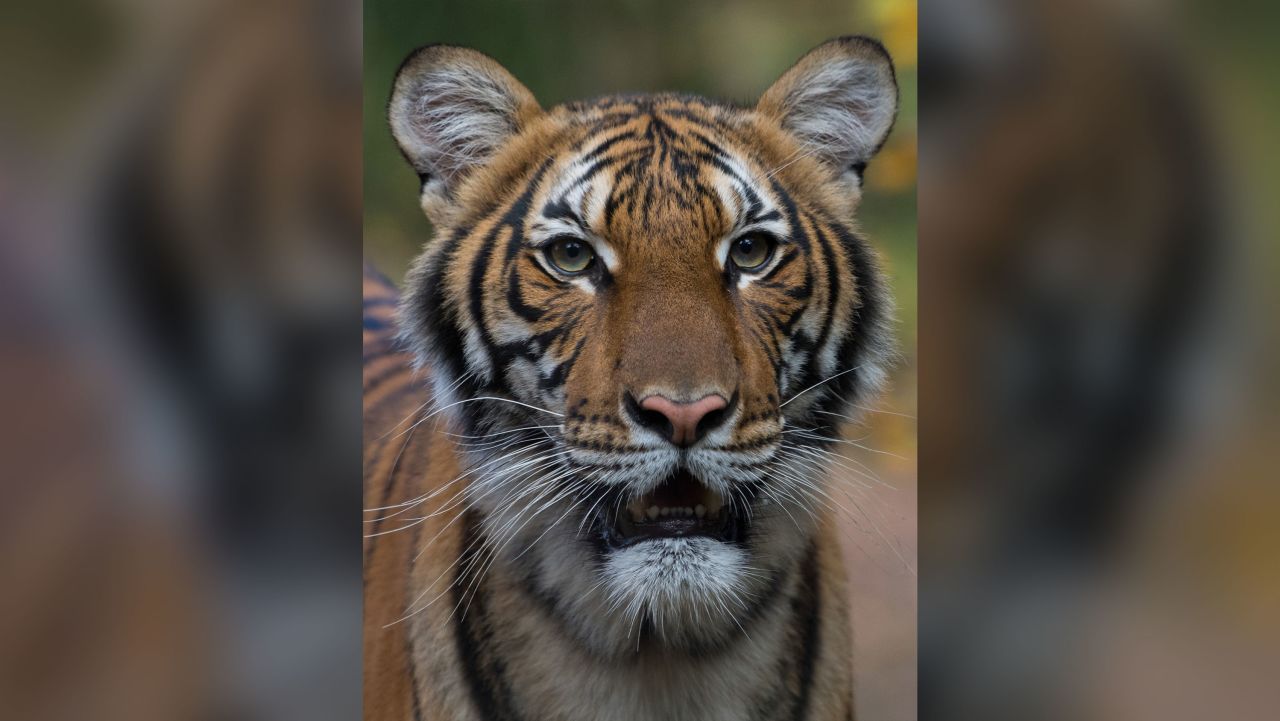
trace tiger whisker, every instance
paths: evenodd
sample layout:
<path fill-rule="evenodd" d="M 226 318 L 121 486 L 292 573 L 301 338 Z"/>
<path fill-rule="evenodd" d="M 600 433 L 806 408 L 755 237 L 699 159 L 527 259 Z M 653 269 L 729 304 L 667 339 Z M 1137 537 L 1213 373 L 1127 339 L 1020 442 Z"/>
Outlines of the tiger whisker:
<path fill-rule="evenodd" d="M 561 453 L 549 455 L 549 460 L 536 464 L 533 468 L 527 469 L 518 476 L 508 473 L 502 481 L 502 485 L 493 485 L 483 491 L 478 498 L 468 499 L 468 507 L 460 512 L 450 521 L 450 525 L 463 515 L 482 498 L 495 491 L 506 490 L 506 495 L 498 501 L 498 505 L 509 505 L 515 503 L 525 496 L 538 492 L 546 485 L 542 479 L 523 487 L 518 483 L 512 482 L 531 477 L 547 465 L 553 465 L 559 462 L 554 458 Z M 419 551 L 420 556 L 423 551 Z"/>
<path fill-rule="evenodd" d="M 415 423 L 414 426 L 418 425 L 435 416 L 449 409 L 462 404 L 483 401 L 495 401 L 508 403 L 526 408 L 543 412 L 559 417 L 565 417 L 560 413 L 522 402 L 497 396 L 479 396 L 477 397 L 463 399 L 447 404 L 436 409 Z M 402 434 L 408 431 L 408 429 L 400 433 Z"/>
<path fill-rule="evenodd" d="M 900 412 L 894 411 L 871 408 L 851 403 L 850 402 L 849 406 L 865 412 L 896 416 L 912 420 L 917 420 L 916 416 Z M 847 415 L 829 411 L 815 411 L 821 413 L 843 418 L 852 422 L 856 422 L 856 419 Z"/>
<path fill-rule="evenodd" d="M 388 628 L 409 619 L 432 605 L 448 591 L 450 587 L 447 587 L 420 608 L 416 608 L 419 602 L 447 575 L 454 569 L 456 565 L 483 541 L 483 535 L 477 535 L 458 555 L 458 559 L 447 565 L 435 579 L 425 587 L 423 591 L 408 604 L 405 615 L 387 624 L 382 628 Z M 431 539 L 426 543 L 413 560 L 416 562 L 421 556 L 441 534 L 465 515 L 465 510 L 458 513 Z"/>
<path fill-rule="evenodd" d="M 467 439 L 487 439 L 496 436 L 509 435 L 521 432 L 547 428 L 560 428 L 557 423 L 552 425 L 537 425 L 499 431 L 484 435 L 467 435 L 454 433 L 446 431 L 441 433 L 454 438 Z M 458 443 L 458 445 L 467 445 L 462 443 Z"/>
<path fill-rule="evenodd" d="M 889 451 L 878 449 L 858 443 L 852 439 L 835 438 L 825 436 L 800 429 L 794 429 L 783 433 L 794 433 L 800 435 L 801 437 L 853 446 L 865 451 L 889 456 L 903 461 L 910 460 L 903 456 Z M 849 458 L 846 455 L 841 457 Z"/>
<path fill-rule="evenodd" d="M 801 143 L 800 149 L 792 153 L 783 163 L 766 173 L 766 179 L 772 179 L 780 172 L 787 167 L 807 157 L 811 157 L 820 151 L 819 147 L 811 143 Z"/>
<path fill-rule="evenodd" d="M 859 365 L 834 374 L 814 384 L 794 395 L 785 401 L 779 404 L 779 408 L 784 407 L 798 398 L 830 381 L 847 374 L 861 369 L 862 365 Z"/>
<path fill-rule="evenodd" d="M 914 567 L 906 558 L 897 544 L 891 541 L 885 534 L 879 523 L 875 521 L 859 503 L 849 495 L 850 488 L 840 489 L 859 511 L 862 518 L 866 520 L 882 543 L 891 550 L 901 563 L 914 575 L 916 572 Z M 827 459 L 810 456 L 809 463 L 826 463 Z M 881 509 L 877 505 L 877 512 L 880 513 L 881 519 L 887 523 L 888 519 L 884 517 Z M 851 518 L 856 518 L 848 509 L 844 508 L 845 513 Z M 854 486 L 869 491 L 869 486 Z M 801 462 L 805 462 L 804 458 L 794 457 Z M 845 470 L 854 471 L 846 467 Z M 881 484 L 891 488 L 888 484 Z M 816 490 L 816 486 L 809 486 Z"/>
<path fill-rule="evenodd" d="M 552 505 L 573 494 L 583 483 L 579 482 L 557 492 L 549 499 L 545 501 L 515 528 L 502 534 L 502 539 L 494 547 L 487 561 L 469 584 L 472 588 L 470 598 L 473 599 L 484 576 L 492 566 L 498 560 L 505 549 L 531 521 Z M 554 477 L 547 485 L 554 488 L 554 482 L 567 476 L 572 470 L 567 470 Z M 563 515 L 548 527 L 525 551 L 538 541 L 562 519 Z M 464 619 L 471 603 L 470 599 L 462 610 Z M 571 504 L 565 515 L 573 510 L 577 504 Z M 521 557 L 523 551 L 516 558 Z M 462 597 L 466 598 L 466 592 Z"/>
<path fill-rule="evenodd" d="M 402 419 L 384 433 L 378 437 L 377 441 L 384 439 L 424 408 L 438 400 L 436 395 L 432 395 L 414 409 Z M 446 393 L 456 389 L 459 385 L 467 379 L 474 375 L 470 370 L 458 376 L 460 377 L 444 389 Z"/>
<path fill-rule="evenodd" d="M 832 464 L 856 474 L 887 488 L 893 489 L 893 486 L 885 482 L 872 472 L 869 467 L 854 459 L 823 449 L 810 446 L 801 446 L 791 449 L 796 452 L 818 457 L 828 461 Z M 862 469 L 851 468 L 843 463 L 843 459 L 862 466 Z"/>
<path fill-rule="evenodd" d="M 497 457 L 476 467 L 470 468 L 440 487 L 429 493 L 423 494 L 413 499 L 399 503 L 387 506 L 364 509 L 365 513 L 394 509 L 398 508 L 407 510 L 446 491 L 450 487 L 469 474 L 477 472 L 487 467 L 510 459 L 507 457 Z M 536 447 L 543 442 L 541 438 L 518 449 L 522 451 L 526 451 Z M 383 518 L 393 517 L 398 514 L 391 514 Z M 373 522 L 379 519 L 372 519 L 365 522 Z"/>

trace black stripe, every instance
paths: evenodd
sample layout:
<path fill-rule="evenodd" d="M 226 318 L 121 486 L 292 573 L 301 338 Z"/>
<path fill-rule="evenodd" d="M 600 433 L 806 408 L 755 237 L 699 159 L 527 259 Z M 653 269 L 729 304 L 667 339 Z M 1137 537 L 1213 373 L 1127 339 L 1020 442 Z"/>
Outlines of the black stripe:
<path fill-rule="evenodd" d="M 488 616 L 488 590 L 483 578 L 478 579 L 469 603 L 464 597 L 468 590 L 464 572 L 478 561 L 477 554 L 483 545 L 476 542 L 480 534 L 478 517 L 471 511 L 464 513 L 461 546 L 463 550 L 457 566 L 452 590 L 455 609 L 467 606 L 467 612 L 454 613 L 455 641 L 464 676 L 468 682 L 472 700 L 480 718 L 486 721 L 519 721 L 520 717 L 514 712 L 511 691 L 505 679 L 505 663 L 496 657 L 496 651 L 493 647 L 493 627 Z"/>
<path fill-rule="evenodd" d="M 362 350 L 362 364 L 366 365 L 372 361 L 385 356 L 402 354 L 406 351 L 394 335 L 385 335 L 372 338 L 364 342 Z"/>
<path fill-rule="evenodd" d="M 861 362 L 871 344 L 882 342 L 881 335 L 886 332 L 883 328 L 884 300 L 880 273 L 874 262 L 871 252 L 863 240 L 843 225 L 835 223 L 830 226 L 838 238 L 851 264 L 851 274 L 858 285 L 859 305 L 853 309 L 848 334 L 836 355 L 854 367 Z M 819 405 L 821 409 L 834 412 L 849 399 L 848 395 L 856 384 L 858 373 L 849 373 L 832 382 L 833 392 Z"/>
<path fill-rule="evenodd" d="M 469 308 L 472 322 L 479 331 L 487 357 L 495 373 L 491 381 L 492 389 L 507 392 L 501 370 L 501 364 L 495 356 L 496 342 L 486 324 L 484 314 L 484 276 L 491 263 L 498 234 L 505 228 L 511 229 L 511 237 L 508 242 L 506 256 L 509 260 L 518 249 L 523 240 L 523 221 L 528 213 L 534 191 L 551 163 L 549 159 L 544 161 L 527 183 L 526 188 L 508 208 L 500 219 L 485 237 L 483 246 L 472 262 L 469 289 Z"/>
<path fill-rule="evenodd" d="M 571 371 L 582 351 L 585 344 L 585 338 L 580 338 L 576 344 L 569 358 L 559 364 L 544 378 L 539 381 L 539 389 L 546 391 L 556 388 L 563 384 Z"/>
<path fill-rule="evenodd" d="M 770 181 L 773 191 L 782 202 L 787 222 L 792 232 L 792 240 L 807 250 L 809 246 L 809 239 L 799 221 L 799 212 L 795 202 L 778 181 L 775 179 Z"/>
<path fill-rule="evenodd" d="M 393 295 L 387 296 L 365 296 L 363 299 L 363 308 L 367 310 L 378 307 L 390 307 L 394 308 L 398 302 L 398 297 Z"/>
<path fill-rule="evenodd" d="M 707 129 L 716 130 L 724 130 L 728 125 L 720 118 L 715 116 L 707 117 L 699 116 L 685 109 L 677 108 L 665 108 L 661 111 L 668 116 L 684 120 Z M 691 104 L 707 112 L 711 112 L 713 107 L 695 102 Z"/>
<path fill-rule="evenodd" d="M 760 281 L 769 281 L 775 277 L 778 273 L 786 268 L 798 257 L 798 253 L 784 253 L 783 257 L 778 261 L 770 271 L 761 277 Z M 807 298 L 807 294 L 803 297 Z"/>
<path fill-rule="evenodd" d="M 715 142 L 704 134 L 695 130 L 691 130 L 688 134 L 699 142 L 712 153 L 724 158 L 731 157 L 729 153 L 722 148 L 719 144 Z M 707 127 L 704 123 L 703 127 Z"/>
<path fill-rule="evenodd" d="M 633 163 L 650 150 L 646 146 L 626 151 L 615 156 L 596 159 L 588 169 L 576 179 L 574 183 L 564 191 L 569 193 L 590 182 L 604 169 L 611 168 L 620 164 L 628 164 Z"/>
<path fill-rule="evenodd" d="M 470 234 L 470 228 L 465 226 L 457 229 L 443 239 L 440 254 L 423 278 L 419 286 L 410 290 L 410 305 L 414 310 L 413 317 L 404 319 L 415 333 L 425 333 L 429 336 L 432 348 L 439 361 L 445 366 L 444 371 L 453 379 L 461 378 L 466 371 L 461 328 L 446 302 L 445 287 L 447 270 L 453 266 L 462 246 L 462 240 Z"/>
<path fill-rule="evenodd" d="M 362 329 L 368 331 L 373 332 L 384 331 L 393 328 L 394 324 L 394 319 L 388 318 L 380 318 L 366 313 L 363 317 Z"/>
<path fill-rule="evenodd" d="M 367 397 L 372 394 L 388 381 L 401 375 L 407 372 L 411 377 L 413 373 L 412 367 L 405 363 L 393 363 L 388 365 L 386 369 L 376 375 L 365 379 L 362 387 L 363 395 Z M 392 353 L 386 353 L 385 355 L 389 355 Z M 366 358 L 367 362 L 371 358 Z"/>
<path fill-rule="evenodd" d="M 817 560 L 817 546 L 812 545 L 802 567 L 802 581 L 792 604 L 795 622 L 800 628 L 801 652 L 798 659 L 799 690 L 792 718 L 796 721 L 806 721 L 811 699 L 815 665 L 820 649 L 820 639 L 819 635 L 821 606 Z"/>
<path fill-rule="evenodd" d="M 393 460 L 389 475 L 383 488 L 377 507 L 384 509 L 388 507 L 402 470 L 408 462 L 404 453 L 397 453 Z M 388 511 L 377 511 L 378 515 L 368 532 L 372 534 L 380 531 L 388 517 Z M 378 544 L 379 535 L 370 539 L 369 545 L 364 554 L 364 561 L 365 569 L 369 567 L 371 557 Z M 393 436 L 392 440 L 388 440 L 374 457 L 381 457 L 397 436 Z M 403 443 L 400 450 L 405 450 L 412 438 L 411 434 Z M 421 410 L 412 413 L 412 421 L 416 423 Z M 426 459 L 425 452 L 420 458 Z M 365 478 L 366 484 L 370 480 Z"/>
<path fill-rule="evenodd" d="M 633 139 L 636 137 L 633 131 L 625 131 L 617 134 L 606 139 L 598 144 L 590 151 L 583 156 L 581 160 L 590 161 L 595 160 L 601 156 L 616 144 L 627 139 Z"/>
<path fill-rule="evenodd" d="M 544 313 L 542 309 L 526 304 L 521 294 L 521 286 L 519 282 L 517 265 L 512 264 L 508 273 L 507 288 L 507 304 L 514 313 L 527 322 L 535 323 L 543 317 Z"/>
<path fill-rule="evenodd" d="M 469 275 L 469 306 L 472 324 L 478 329 L 483 340 L 484 350 L 494 373 L 491 383 L 497 384 L 501 375 L 497 367 L 492 349 L 493 343 L 485 323 L 484 312 L 484 275 L 490 266 L 497 233 L 504 226 L 497 224 L 484 238 L 482 247 L 472 262 Z"/>
<path fill-rule="evenodd" d="M 585 228 L 585 225 L 580 217 L 569 205 L 563 197 L 551 200 L 545 203 L 541 212 L 544 217 L 551 220 L 566 220 L 571 221 L 575 224 Z"/>
<path fill-rule="evenodd" d="M 797 335 L 791 338 L 797 345 L 802 344 L 814 351 L 807 361 L 802 380 L 798 384 L 798 388 L 807 388 L 823 381 L 823 369 L 818 367 L 818 359 L 831 333 L 837 304 L 840 299 L 841 286 L 834 251 L 819 221 L 806 213 L 804 217 L 812 226 L 825 266 L 828 299 L 825 308 L 826 312 L 818 337 L 811 342 Z M 839 386 L 832 386 L 831 390 L 837 392 L 833 395 L 841 395 Z M 850 363 L 856 359 L 849 358 Z M 847 358 L 840 355 L 841 360 Z"/>
<path fill-rule="evenodd" d="M 808 218 L 813 226 L 823 257 L 826 262 L 826 275 L 828 295 L 827 316 L 815 345 L 820 351 L 830 334 L 832 322 L 835 316 L 836 305 L 840 298 L 842 290 L 838 268 L 834 252 L 829 240 L 816 219 Z"/>
<path fill-rule="evenodd" d="M 423 721 L 420 695 L 419 697 L 417 667 L 414 660 L 415 656 L 413 651 L 412 634 L 405 632 L 400 634 L 404 643 L 406 655 L 406 662 L 409 666 L 411 693 L 414 721 Z M 420 548 L 422 526 L 420 523 L 413 530 L 413 540 L 411 548 Z M 406 578 L 412 578 L 413 564 L 416 556 L 410 554 L 407 568 L 405 570 Z"/>

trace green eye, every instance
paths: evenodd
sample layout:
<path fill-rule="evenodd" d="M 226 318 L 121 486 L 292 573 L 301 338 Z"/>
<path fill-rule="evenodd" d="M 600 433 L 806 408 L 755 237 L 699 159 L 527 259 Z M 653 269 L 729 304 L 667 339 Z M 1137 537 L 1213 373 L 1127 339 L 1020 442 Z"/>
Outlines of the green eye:
<path fill-rule="evenodd" d="M 776 244 L 770 236 L 759 233 L 753 233 L 741 237 L 733 241 L 730 246 L 728 255 L 731 262 L 741 270 L 749 271 L 758 269 L 765 265 L 771 257 Z"/>
<path fill-rule="evenodd" d="M 589 243 L 570 236 L 553 241 L 545 251 L 548 260 L 554 267 L 566 274 L 578 274 L 588 269 L 592 264 L 595 258 L 595 254 Z"/>

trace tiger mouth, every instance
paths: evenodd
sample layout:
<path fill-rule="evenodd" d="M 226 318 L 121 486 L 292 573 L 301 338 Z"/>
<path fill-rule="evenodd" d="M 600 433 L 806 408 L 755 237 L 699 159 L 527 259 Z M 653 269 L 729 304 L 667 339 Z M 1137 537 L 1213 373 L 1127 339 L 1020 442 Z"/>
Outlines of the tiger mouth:
<path fill-rule="evenodd" d="M 682 469 L 666 479 L 654 491 L 633 499 L 608 513 L 613 518 L 604 518 L 604 542 L 613 551 L 648 541 L 660 539 L 703 537 L 724 542 L 740 542 L 746 527 L 731 504 L 727 504 L 723 496 L 704 485 L 690 472 Z"/>

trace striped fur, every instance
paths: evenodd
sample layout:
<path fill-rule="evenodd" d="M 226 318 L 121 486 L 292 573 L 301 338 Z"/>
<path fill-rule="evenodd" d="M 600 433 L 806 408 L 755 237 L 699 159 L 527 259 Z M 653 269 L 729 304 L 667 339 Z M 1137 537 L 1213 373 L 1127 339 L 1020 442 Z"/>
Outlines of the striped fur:
<path fill-rule="evenodd" d="M 392 130 L 422 180 L 422 205 L 438 230 L 407 278 L 403 297 L 375 274 L 366 276 L 365 353 L 366 595 L 366 717 L 376 719 L 735 719 L 852 719 L 845 584 L 820 459 L 838 417 L 879 387 L 890 350 L 888 297 L 873 253 L 853 226 L 862 169 L 888 133 L 897 102 L 892 67 L 878 43 L 842 37 L 810 52 L 750 109 L 679 95 L 617 96 L 541 110 L 526 89 L 492 60 L 471 50 L 435 46 L 418 51 L 402 66 L 390 106 Z M 738 536 L 657 539 L 619 548 L 606 542 L 611 522 L 624 506 L 679 470 L 723 496 L 742 520 Z M 729 401 L 720 422 L 689 448 L 678 448 L 641 421 L 632 401 L 653 394 L 689 401 L 714 393 Z M 588 272 L 574 276 L 555 266 L 545 249 L 566 236 L 591 246 L 596 257 Z M 747 235 L 777 244 L 766 263 L 744 271 L 728 258 L 730 244 Z"/>

